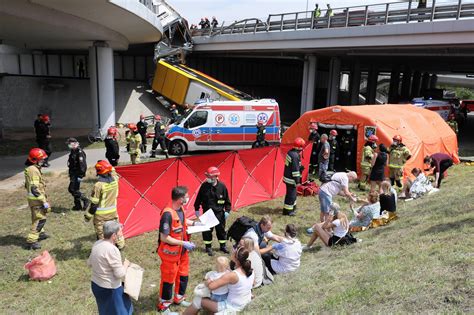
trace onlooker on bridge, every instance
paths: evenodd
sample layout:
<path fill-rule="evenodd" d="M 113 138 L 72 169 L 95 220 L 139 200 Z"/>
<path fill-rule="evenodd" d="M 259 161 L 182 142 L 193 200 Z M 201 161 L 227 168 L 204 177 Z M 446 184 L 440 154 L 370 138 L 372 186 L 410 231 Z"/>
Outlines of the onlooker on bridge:
<path fill-rule="evenodd" d="M 214 15 L 212 18 L 211 25 L 213 29 L 217 27 L 218 25 L 218 21 Z"/>

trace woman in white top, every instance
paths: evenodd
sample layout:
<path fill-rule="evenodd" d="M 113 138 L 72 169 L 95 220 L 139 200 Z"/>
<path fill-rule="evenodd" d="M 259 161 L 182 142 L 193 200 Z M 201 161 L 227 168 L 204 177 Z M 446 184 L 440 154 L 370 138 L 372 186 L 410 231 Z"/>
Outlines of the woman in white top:
<path fill-rule="evenodd" d="M 122 280 L 125 276 L 129 263 L 127 259 L 122 265 L 121 255 L 119 250 L 115 245 L 120 233 L 122 233 L 120 223 L 113 221 L 106 221 L 103 226 L 104 240 L 99 240 L 93 245 L 91 253 L 87 263 L 92 269 L 91 289 L 96 299 L 99 313 L 101 315 L 115 314 L 122 315 L 132 314 L 133 308 L 129 297 L 124 292 L 122 284 Z"/>
<path fill-rule="evenodd" d="M 349 229 L 349 222 L 346 215 L 340 210 L 340 206 L 336 203 L 332 203 L 330 206 L 330 210 L 328 219 L 324 222 L 313 225 L 313 233 L 309 241 L 303 249 L 309 249 L 319 236 L 325 245 L 331 247 L 338 244 L 338 241 L 342 238 L 348 233 Z"/>
<path fill-rule="evenodd" d="M 287 224 L 285 230 L 285 234 L 280 243 L 274 243 L 271 247 L 263 249 L 263 251 L 268 252 L 273 251 L 273 255 L 267 254 L 262 255 L 265 264 L 272 274 L 278 274 L 292 272 L 298 269 L 302 252 L 302 247 L 300 241 L 296 238 L 297 232 L 296 228 L 294 224 Z"/>
<path fill-rule="evenodd" d="M 254 275 L 252 269 L 250 260 L 248 259 L 249 255 L 249 251 L 242 247 L 238 247 L 235 252 L 232 253 L 231 260 L 235 265 L 235 270 L 226 274 L 215 281 L 207 280 L 206 284 L 210 290 L 215 290 L 220 287 L 227 285 L 229 290 L 227 298 L 225 301 L 217 302 L 208 298 L 194 297 L 192 304 L 182 313 L 186 315 L 193 314 L 197 314 L 202 307 L 209 312 L 214 313 L 226 311 L 237 312 L 242 311 L 251 300 L 251 292 L 254 281 Z"/>
<path fill-rule="evenodd" d="M 263 282 L 264 272 L 263 267 L 264 269 L 263 261 L 261 257 L 259 252 L 255 251 L 255 246 L 254 242 L 252 238 L 243 237 L 238 244 L 243 247 L 249 251 L 249 258 L 255 279 L 253 287 L 254 288 L 261 286 Z"/>

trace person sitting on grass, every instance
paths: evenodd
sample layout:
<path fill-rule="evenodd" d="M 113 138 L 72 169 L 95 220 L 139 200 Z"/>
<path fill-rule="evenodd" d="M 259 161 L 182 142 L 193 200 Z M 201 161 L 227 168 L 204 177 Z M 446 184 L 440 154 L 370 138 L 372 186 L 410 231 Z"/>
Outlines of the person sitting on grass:
<path fill-rule="evenodd" d="M 397 203 L 397 195 L 396 191 L 391 185 L 390 181 L 386 180 L 382 182 L 381 187 L 382 192 L 379 197 L 380 203 L 380 214 L 381 216 L 383 211 L 387 211 L 393 213 L 396 211 Z"/>
<path fill-rule="evenodd" d="M 416 199 L 428 193 L 434 189 L 431 183 L 425 175 L 420 168 L 413 168 L 411 172 L 415 179 L 413 180 L 408 179 L 407 184 L 406 182 L 405 188 L 404 197 L 408 198 L 412 198 Z"/>
<path fill-rule="evenodd" d="M 249 257 L 249 251 L 242 247 L 238 247 L 231 255 L 231 263 L 236 267 L 233 271 L 226 274 L 214 281 L 209 278 L 206 282 L 207 287 L 212 291 L 224 286 L 228 286 L 228 295 L 226 300 L 219 302 L 214 301 L 208 298 L 203 298 L 199 296 L 195 296 L 191 305 L 185 310 L 183 314 L 186 315 L 198 314 L 199 310 L 203 309 L 211 313 L 223 312 L 228 313 L 233 313 L 242 311 L 251 300 L 252 294 L 252 289 L 254 281 L 254 276 Z"/>
<path fill-rule="evenodd" d="M 298 233 L 294 224 L 288 224 L 286 227 L 284 236 L 279 243 L 275 243 L 271 246 L 264 248 L 262 257 L 268 270 L 273 274 L 279 274 L 292 272 L 298 269 L 300 265 L 300 260 L 302 252 L 302 247 L 300 242 L 296 237 Z"/>
<path fill-rule="evenodd" d="M 331 247 L 338 244 L 341 239 L 345 237 L 349 230 L 349 222 L 347 216 L 340 210 L 340 206 L 336 203 L 331 203 L 330 208 L 329 214 L 330 214 L 325 222 L 317 223 L 313 226 L 313 233 L 308 243 L 303 248 L 303 250 L 307 250 L 311 249 L 313 244 L 319 237 L 326 246 Z"/>
<path fill-rule="evenodd" d="M 210 280 L 214 281 L 220 278 L 229 272 L 230 272 L 230 262 L 228 258 L 223 256 L 219 256 L 216 260 L 215 270 L 208 272 L 205 276 L 205 280 Z M 210 291 L 210 297 L 212 301 L 220 302 L 226 300 L 228 293 L 228 286 L 222 286 L 217 289 Z"/>
<path fill-rule="evenodd" d="M 243 237 L 239 242 L 239 246 L 243 247 L 249 251 L 249 260 L 251 261 L 251 265 L 253 270 L 255 281 L 253 287 L 254 288 L 260 287 L 262 285 L 264 276 L 264 266 L 262 258 L 260 255 L 259 251 L 255 251 L 254 242 L 251 238 Z"/>
<path fill-rule="evenodd" d="M 350 206 L 354 214 L 354 219 L 350 221 L 350 231 L 357 232 L 355 231 L 360 231 L 369 226 L 372 220 L 380 217 L 380 212 L 379 193 L 374 191 L 368 193 L 368 200 L 361 200 L 363 203 L 363 205 L 355 210 L 352 203 Z"/>

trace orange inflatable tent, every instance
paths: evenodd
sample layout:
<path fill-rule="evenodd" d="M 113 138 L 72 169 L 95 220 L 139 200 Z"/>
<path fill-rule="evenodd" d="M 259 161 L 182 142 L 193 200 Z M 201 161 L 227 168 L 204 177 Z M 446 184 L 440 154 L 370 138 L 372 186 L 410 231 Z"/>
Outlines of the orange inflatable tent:
<path fill-rule="evenodd" d="M 435 112 L 410 105 L 365 105 L 363 106 L 334 106 L 307 112 L 296 121 L 283 135 L 282 143 L 287 144 L 293 142 L 297 136 L 308 140 L 309 132 L 308 126 L 310 121 L 317 121 L 319 126 L 324 126 L 328 128 L 343 129 L 349 128 L 356 130 L 357 140 L 357 171 L 360 175 L 360 165 L 362 148 L 368 136 L 373 133 L 378 136 L 380 142 L 388 146 L 391 145 L 393 136 L 401 135 L 404 143 L 412 153 L 412 157 L 407 161 L 404 175 L 408 175 L 413 167 L 423 167 L 423 157 L 439 152 L 451 155 L 455 163 L 459 163 L 457 136 L 443 119 Z"/>

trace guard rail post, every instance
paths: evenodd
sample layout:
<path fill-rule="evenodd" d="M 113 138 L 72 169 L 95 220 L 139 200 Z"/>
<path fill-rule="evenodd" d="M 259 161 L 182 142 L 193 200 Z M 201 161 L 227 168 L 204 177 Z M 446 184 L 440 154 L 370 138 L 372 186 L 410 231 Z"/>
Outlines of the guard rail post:
<path fill-rule="evenodd" d="M 368 14 L 369 8 L 368 10 L 369 6 L 367 4 L 365 7 L 364 25 L 365 26 L 367 26 L 368 18 Z"/>
<path fill-rule="evenodd" d="M 284 16 L 285 15 L 281 14 L 280 25 L 280 31 L 283 31 L 283 26 Z"/>
<path fill-rule="evenodd" d="M 347 7 L 346 10 L 345 23 L 345 27 L 348 27 L 349 25 L 349 7 Z"/>
<path fill-rule="evenodd" d="M 298 11 L 295 16 L 295 25 L 294 30 L 297 30 L 298 26 L 297 28 L 298 24 Z"/>
<path fill-rule="evenodd" d="M 390 3 L 387 3 L 386 5 L 385 16 L 385 20 L 384 24 L 388 24 L 389 11 L 389 7 Z"/>
<path fill-rule="evenodd" d="M 461 12 L 462 2 L 462 0 L 459 0 L 458 3 L 457 11 L 456 20 L 459 20 Z"/>
<path fill-rule="evenodd" d="M 431 11 L 430 22 L 434 22 L 433 21 L 435 17 L 435 14 L 436 0 L 432 0 L 432 6 Z"/>
<path fill-rule="evenodd" d="M 407 23 L 411 22 L 410 21 L 411 16 L 411 12 L 412 0 L 409 0 L 407 13 L 406 22 Z"/>

